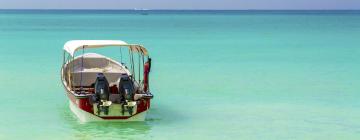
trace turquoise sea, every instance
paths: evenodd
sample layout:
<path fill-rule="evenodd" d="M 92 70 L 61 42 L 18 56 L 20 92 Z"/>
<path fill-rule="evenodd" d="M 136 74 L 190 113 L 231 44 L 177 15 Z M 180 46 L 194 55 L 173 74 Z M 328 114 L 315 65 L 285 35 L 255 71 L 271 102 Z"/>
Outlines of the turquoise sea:
<path fill-rule="evenodd" d="M 360 11 L 165 11 L 156 11 L 46 10 L 0 10 L 0 92 L 0 139 L 22 139 L 87 140 L 92 139 L 169 140 L 230 140 L 277 140 L 281 139 L 302 140 L 360 139 Z M 148 48 L 153 59 L 151 78 L 151 89 L 155 97 L 150 111 L 145 122 L 129 123 L 80 123 L 68 108 L 68 101 L 60 80 L 60 69 L 62 62 L 62 47 L 65 42 L 73 39 L 118 39 L 133 43 L 139 43 Z"/>

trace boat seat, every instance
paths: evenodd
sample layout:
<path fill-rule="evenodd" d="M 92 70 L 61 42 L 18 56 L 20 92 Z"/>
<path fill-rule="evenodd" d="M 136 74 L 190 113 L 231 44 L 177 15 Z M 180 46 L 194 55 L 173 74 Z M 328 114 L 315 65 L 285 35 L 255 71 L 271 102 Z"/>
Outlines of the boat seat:
<path fill-rule="evenodd" d="M 74 63 L 78 65 L 76 66 L 83 66 L 84 69 L 98 68 L 102 68 L 107 67 L 110 63 L 110 61 L 108 59 L 104 58 L 92 58 L 84 57 L 84 59 L 79 58 L 74 60 Z M 83 65 L 82 63 L 83 61 Z"/>
<path fill-rule="evenodd" d="M 73 81 L 72 85 L 77 86 L 83 85 L 84 86 L 89 86 L 94 83 L 95 79 L 96 81 L 97 73 L 82 73 L 82 77 L 81 78 L 81 73 L 73 73 Z M 121 73 L 104 73 L 104 74 L 110 85 L 117 84 L 117 82 L 121 75 Z"/>

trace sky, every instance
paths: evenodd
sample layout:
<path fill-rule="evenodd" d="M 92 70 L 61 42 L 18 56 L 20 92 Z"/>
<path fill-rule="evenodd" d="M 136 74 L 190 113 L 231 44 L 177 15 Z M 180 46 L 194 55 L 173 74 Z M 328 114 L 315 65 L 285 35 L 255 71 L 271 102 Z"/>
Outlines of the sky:
<path fill-rule="evenodd" d="M 236 10 L 261 9 L 274 9 L 299 10 L 303 9 L 310 10 L 325 10 L 334 9 L 351 10 L 360 9 L 360 0 L 0 0 L 0 9 L 136 9 L 134 8 L 143 9 L 213 9 Z"/>

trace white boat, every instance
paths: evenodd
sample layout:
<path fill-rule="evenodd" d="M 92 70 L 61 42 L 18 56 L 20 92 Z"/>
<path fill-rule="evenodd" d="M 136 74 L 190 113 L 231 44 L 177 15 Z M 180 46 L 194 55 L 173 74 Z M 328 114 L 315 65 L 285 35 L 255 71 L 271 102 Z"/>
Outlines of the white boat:
<path fill-rule="evenodd" d="M 64 45 L 64 56 L 61 71 L 61 79 L 70 103 L 69 103 L 71 111 L 83 122 L 98 121 L 144 121 L 148 110 L 150 109 L 150 101 L 153 97 L 149 89 L 149 74 L 151 66 L 151 59 L 148 52 L 143 46 L 135 44 L 127 44 L 126 42 L 118 40 L 75 40 L 69 41 Z M 107 47 L 118 47 L 121 52 L 123 48 L 128 51 L 127 59 L 128 63 L 122 62 L 123 60 L 119 62 L 98 53 L 83 53 L 87 50 L 93 48 L 104 48 Z M 125 57 L 122 53 L 120 53 L 121 57 Z M 74 55 L 80 53 L 79 55 Z"/>

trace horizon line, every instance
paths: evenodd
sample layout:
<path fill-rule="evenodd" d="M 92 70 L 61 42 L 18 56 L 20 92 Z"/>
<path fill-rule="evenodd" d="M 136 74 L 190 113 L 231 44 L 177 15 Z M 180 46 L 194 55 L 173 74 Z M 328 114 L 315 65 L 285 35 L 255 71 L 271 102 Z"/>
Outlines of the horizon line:
<path fill-rule="evenodd" d="M 360 9 L 153 9 L 141 8 L 123 9 L 109 9 L 103 8 L 105 9 L 86 8 L 83 9 L 83 8 L 74 9 L 70 8 L 48 8 L 50 9 L 42 8 L 0 8 L 0 10 L 80 10 L 78 11 L 85 10 L 91 10 L 118 11 L 125 10 L 130 11 L 128 10 L 139 11 L 160 11 L 164 10 L 171 11 L 360 11 Z"/>

